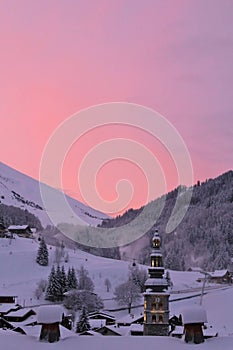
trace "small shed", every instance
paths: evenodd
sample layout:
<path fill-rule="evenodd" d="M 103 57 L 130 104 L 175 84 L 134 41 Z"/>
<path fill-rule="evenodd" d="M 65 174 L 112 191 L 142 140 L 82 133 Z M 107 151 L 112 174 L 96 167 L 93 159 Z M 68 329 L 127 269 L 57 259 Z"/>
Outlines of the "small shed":
<path fill-rule="evenodd" d="M 185 342 L 198 344 L 204 342 L 203 327 L 205 322 L 206 324 L 207 320 L 207 315 L 205 310 L 200 306 L 194 306 L 192 307 L 186 308 L 182 313 L 183 325 L 184 323 Z"/>
<path fill-rule="evenodd" d="M 54 305 L 50 305 L 46 306 L 41 306 L 38 311 L 37 318 L 37 323 L 42 325 L 41 329 L 40 338 L 38 338 L 42 341 L 48 342 L 50 343 L 59 341 L 60 337 L 60 330 L 59 326 L 62 320 L 62 316 L 63 314 L 62 309 L 60 306 Z"/>

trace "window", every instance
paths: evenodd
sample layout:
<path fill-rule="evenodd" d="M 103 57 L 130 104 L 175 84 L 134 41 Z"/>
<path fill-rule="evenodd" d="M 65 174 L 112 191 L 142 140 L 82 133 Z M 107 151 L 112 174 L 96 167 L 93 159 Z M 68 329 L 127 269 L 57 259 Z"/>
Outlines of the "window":
<path fill-rule="evenodd" d="M 153 311 L 157 310 L 157 306 L 158 304 L 154 302 L 152 304 L 152 311 Z"/>
<path fill-rule="evenodd" d="M 163 316 L 161 315 L 159 315 L 159 323 L 163 323 Z"/>
<path fill-rule="evenodd" d="M 152 317 L 152 323 L 155 324 L 156 322 L 156 316 L 154 314 Z"/>

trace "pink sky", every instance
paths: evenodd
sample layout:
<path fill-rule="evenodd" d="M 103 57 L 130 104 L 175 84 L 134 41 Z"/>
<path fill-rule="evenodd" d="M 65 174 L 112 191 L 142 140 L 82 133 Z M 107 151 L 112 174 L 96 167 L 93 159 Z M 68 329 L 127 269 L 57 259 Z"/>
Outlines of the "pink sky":
<path fill-rule="evenodd" d="M 61 1 L 1 0 L 0 5 L 0 73 L 1 161 L 35 178 L 39 178 L 39 164 L 45 144 L 57 126 L 67 118 L 81 109 L 97 104 L 118 101 L 130 102 L 147 106 L 156 110 L 170 121 L 183 137 L 192 158 L 195 181 L 216 176 L 232 168 L 233 138 L 232 120 L 233 116 L 233 2 L 229 0 L 100 0 Z M 78 199 L 82 199 L 77 184 L 77 169 L 82 157 L 88 152 L 88 147 L 108 137 L 128 137 L 147 145 L 160 158 L 168 185 L 168 190 L 177 186 L 177 177 L 172 163 L 155 142 L 142 132 L 133 129 L 122 128 L 105 132 L 101 137 L 95 132 L 75 146 L 76 155 L 68 155 L 64 169 L 64 188 L 72 192 Z M 135 193 L 128 206 L 137 207 L 145 203 L 146 197 L 146 184 L 141 171 L 131 164 L 114 161 L 98 175 L 99 193 L 109 201 L 115 197 L 115 183 L 121 178 L 129 178 L 135 187 Z M 50 178 L 50 185 L 57 186 Z"/>

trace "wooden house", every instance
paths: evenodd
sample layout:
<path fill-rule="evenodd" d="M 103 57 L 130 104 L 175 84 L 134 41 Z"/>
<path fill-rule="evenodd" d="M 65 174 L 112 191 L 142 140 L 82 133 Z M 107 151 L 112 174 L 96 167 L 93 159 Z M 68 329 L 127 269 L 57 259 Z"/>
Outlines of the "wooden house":
<path fill-rule="evenodd" d="M 127 315 L 119 320 L 118 319 L 117 326 L 120 327 L 128 327 L 132 325 L 130 324 L 143 324 L 144 320 L 144 315 L 141 314 L 137 315 L 129 314 Z"/>
<path fill-rule="evenodd" d="M 17 299 L 17 296 L 13 295 L 8 295 L 10 294 L 6 295 L 2 294 L 1 296 L 0 294 L 0 304 L 15 304 Z"/>
<path fill-rule="evenodd" d="M 21 308 L 22 309 L 14 310 L 10 312 L 5 315 L 4 314 L 4 319 L 10 322 L 22 322 L 29 318 L 30 316 L 35 315 L 36 315 L 35 311 L 31 309 L 27 309 Z"/>
<path fill-rule="evenodd" d="M 202 307 L 198 306 L 194 306 L 186 309 L 183 311 L 182 316 L 184 326 L 185 342 L 198 344 L 204 342 L 203 327 L 205 322 L 206 324 L 207 320 L 207 317 L 206 312 Z"/>
<path fill-rule="evenodd" d="M 20 306 L 16 304 L 12 304 L 6 303 L 8 304 L 0 304 L 0 317 L 4 317 L 9 313 L 13 311 L 16 311 L 20 309 Z"/>
<path fill-rule="evenodd" d="M 115 317 L 109 314 L 107 314 L 103 312 L 91 312 L 93 313 L 89 313 L 88 316 L 89 320 L 98 320 L 103 321 L 104 324 L 109 325 L 114 325 L 116 321 Z"/>
<path fill-rule="evenodd" d="M 60 340 L 60 324 L 62 321 L 62 317 L 63 313 L 61 307 L 56 305 L 50 305 L 46 306 L 41 306 L 38 311 L 37 318 L 37 323 L 41 325 L 41 330 L 39 339 L 42 341 L 51 343 L 56 342 Z"/>
<path fill-rule="evenodd" d="M 12 234 L 17 234 L 19 236 L 29 238 L 32 236 L 32 232 L 30 226 L 28 225 L 11 225 L 8 227 L 8 231 Z"/>
<path fill-rule="evenodd" d="M 227 269 L 225 270 L 218 270 L 209 273 L 209 282 L 216 283 L 224 284 L 228 284 L 232 283 L 232 275 Z"/>

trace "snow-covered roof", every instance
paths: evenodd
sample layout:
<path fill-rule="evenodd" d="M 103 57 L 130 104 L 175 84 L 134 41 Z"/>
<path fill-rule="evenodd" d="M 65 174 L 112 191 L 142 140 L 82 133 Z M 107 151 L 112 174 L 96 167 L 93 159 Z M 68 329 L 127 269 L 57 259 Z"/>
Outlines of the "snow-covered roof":
<path fill-rule="evenodd" d="M 113 325 L 109 326 L 111 325 L 107 326 L 104 327 L 111 330 L 112 330 L 112 331 L 117 333 L 122 336 L 125 336 L 128 332 L 128 328 L 130 327 L 117 327 Z"/>
<path fill-rule="evenodd" d="M 200 306 L 192 306 L 194 307 L 189 307 L 183 310 L 182 315 L 183 322 L 184 324 L 199 323 L 206 323 L 207 321 L 207 315 L 205 309 Z"/>
<path fill-rule="evenodd" d="M 61 307 L 56 305 L 50 305 L 46 306 L 40 306 L 38 310 L 37 317 L 37 321 L 38 323 L 49 324 L 53 323 L 60 322 L 62 321 L 62 317 L 63 311 Z"/>
<path fill-rule="evenodd" d="M 159 286 L 157 285 L 167 286 L 167 280 L 163 278 L 148 278 L 145 283 L 145 286 Z"/>
<path fill-rule="evenodd" d="M 135 331 L 142 332 L 143 330 L 143 325 L 141 324 L 131 324 L 130 327 L 130 331 Z"/>
<path fill-rule="evenodd" d="M 97 336 L 102 336 L 100 337 L 104 336 L 102 334 L 92 330 L 89 330 L 84 332 L 78 335 L 81 336 L 86 335 Z"/>
<path fill-rule="evenodd" d="M 223 270 L 215 270 L 215 271 L 210 273 L 210 276 L 213 277 L 224 277 L 228 271 L 227 269 Z"/>
<path fill-rule="evenodd" d="M 0 313 L 6 313 L 11 310 L 17 309 L 19 307 L 15 304 L 5 303 L 7 304 L 0 304 Z"/>
<path fill-rule="evenodd" d="M 104 312 L 101 312 L 98 311 L 90 313 L 89 312 L 88 316 L 90 320 L 91 318 L 98 315 L 106 318 L 111 318 L 109 319 L 115 320 L 115 316 L 110 314 L 108 314 Z"/>
<path fill-rule="evenodd" d="M 117 321 L 118 325 L 119 323 L 126 324 L 132 324 L 130 323 L 135 322 L 144 316 L 142 315 L 144 314 L 139 314 L 135 315 L 131 314 L 127 314 L 127 315 L 123 317 Z"/>
<path fill-rule="evenodd" d="M 24 230 L 30 227 L 29 226 L 29 225 L 10 225 L 8 228 L 8 230 Z"/>
<path fill-rule="evenodd" d="M 160 252 L 153 252 L 149 255 L 152 257 L 153 256 L 157 256 L 161 257 L 162 255 L 162 253 Z"/>
<path fill-rule="evenodd" d="M 27 309 L 23 308 L 21 309 L 20 309 L 16 311 L 11 311 L 11 312 L 7 314 L 7 316 L 11 316 L 20 317 L 26 315 L 29 311 L 33 311 L 32 309 L 28 308 Z"/>

